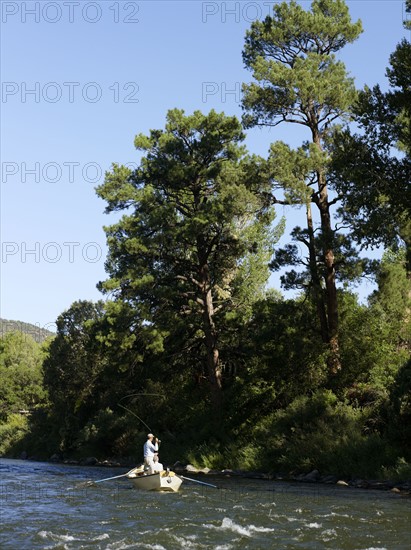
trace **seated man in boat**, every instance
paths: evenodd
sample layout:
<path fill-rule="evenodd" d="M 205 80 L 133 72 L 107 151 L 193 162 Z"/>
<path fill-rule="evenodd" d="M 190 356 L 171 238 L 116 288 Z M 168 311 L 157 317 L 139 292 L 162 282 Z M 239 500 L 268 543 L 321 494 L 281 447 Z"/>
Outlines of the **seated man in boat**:
<path fill-rule="evenodd" d="M 158 472 L 160 472 L 164 470 L 163 465 L 159 462 L 159 458 L 158 453 L 155 453 L 154 457 L 153 458 L 153 465 L 154 463 L 153 469 L 153 473 Z"/>
<path fill-rule="evenodd" d="M 159 440 L 151 433 L 147 434 L 147 440 L 143 447 L 144 453 L 144 468 L 148 474 L 152 474 L 154 470 L 153 471 L 154 463 L 154 459 L 153 461 L 154 456 L 158 451 L 159 444 Z M 154 438 L 156 440 L 153 442 Z"/>

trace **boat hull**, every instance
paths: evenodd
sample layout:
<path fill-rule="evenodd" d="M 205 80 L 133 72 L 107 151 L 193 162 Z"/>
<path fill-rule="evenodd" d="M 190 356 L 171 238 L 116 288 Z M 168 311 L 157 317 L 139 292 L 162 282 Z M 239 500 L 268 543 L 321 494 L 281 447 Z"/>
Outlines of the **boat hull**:
<path fill-rule="evenodd" d="M 131 474 L 127 477 L 132 481 L 134 488 L 147 491 L 156 491 L 177 492 L 182 484 L 183 480 L 173 472 L 162 472 L 146 475 L 141 475 Z"/>

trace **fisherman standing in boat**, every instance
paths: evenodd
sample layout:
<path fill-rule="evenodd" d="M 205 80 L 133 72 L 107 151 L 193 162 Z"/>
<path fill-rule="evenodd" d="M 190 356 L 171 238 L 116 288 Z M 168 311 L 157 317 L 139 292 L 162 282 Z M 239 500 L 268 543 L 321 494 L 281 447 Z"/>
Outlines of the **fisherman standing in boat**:
<path fill-rule="evenodd" d="M 154 471 L 154 455 L 158 452 L 160 440 L 154 437 L 152 433 L 147 434 L 147 440 L 143 447 L 144 451 L 144 469 L 148 471 L 147 474 L 152 474 Z"/>

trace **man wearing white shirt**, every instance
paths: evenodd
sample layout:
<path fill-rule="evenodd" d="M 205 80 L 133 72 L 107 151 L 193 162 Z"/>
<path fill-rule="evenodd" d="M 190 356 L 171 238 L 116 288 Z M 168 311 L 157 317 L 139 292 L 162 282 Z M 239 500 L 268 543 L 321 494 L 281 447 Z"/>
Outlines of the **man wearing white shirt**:
<path fill-rule="evenodd" d="M 156 438 L 155 443 L 153 443 L 154 435 L 150 433 L 147 436 L 147 440 L 143 447 L 144 451 L 144 468 L 148 474 L 152 474 L 154 471 L 154 456 L 158 451 L 158 444 L 159 442 Z"/>
<path fill-rule="evenodd" d="M 158 454 L 155 454 L 153 460 L 153 464 L 154 464 L 153 468 L 153 472 L 160 472 L 164 470 L 163 466 L 159 461 L 159 459 Z"/>

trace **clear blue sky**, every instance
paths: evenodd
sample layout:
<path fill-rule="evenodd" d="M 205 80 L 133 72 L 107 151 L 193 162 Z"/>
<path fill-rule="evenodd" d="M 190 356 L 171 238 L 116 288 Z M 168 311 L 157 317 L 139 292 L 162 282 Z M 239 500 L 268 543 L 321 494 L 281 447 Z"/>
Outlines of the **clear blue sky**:
<path fill-rule="evenodd" d="M 271 2 L 131 1 L 2 1 L 1 56 L 2 101 L 1 106 L 1 290 L 0 317 L 51 327 L 59 314 L 78 299 L 100 299 L 95 283 L 105 278 L 104 264 L 106 249 L 103 227 L 115 219 L 104 214 L 104 203 L 96 195 L 94 189 L 103 179 L 112 162 L 128 163 L 139 162 L 133 143 L 135 134 L 163 127 L 167 109 L 178 107 L 186 111 L 214 109 L 241 116 L 239 91 L 241 82 L 250 80 L 250 75 L 243 67 L 241 54 L 246 30 L 254 19 L 264 17 L 270 8 Z M 353 44 L 346 47 L 341 56 L 358 87 L 379 83 L 386 88 L 385 71 L 390 54 L 403 36 L 404 1 L 397 0 L 349 0 L 348 4 L 353 20 L 362 19 L 365 33 Z M 280 126 L 275 129 L 248 132 L 247 143 L 250 152 L 266 155 L 270 142 L 280 139 L 299 146 L 302 137 L 291 127 Z M 296 223 L 298 212 L 293 212 L 289 228 Z M 371 289 L 364 286 L 360 291 L 365 296 Z M 278 278 L 272 277 L 272 285 L 278 287 Z M 307 10 L 311 2 L 300 2 Z"/>

